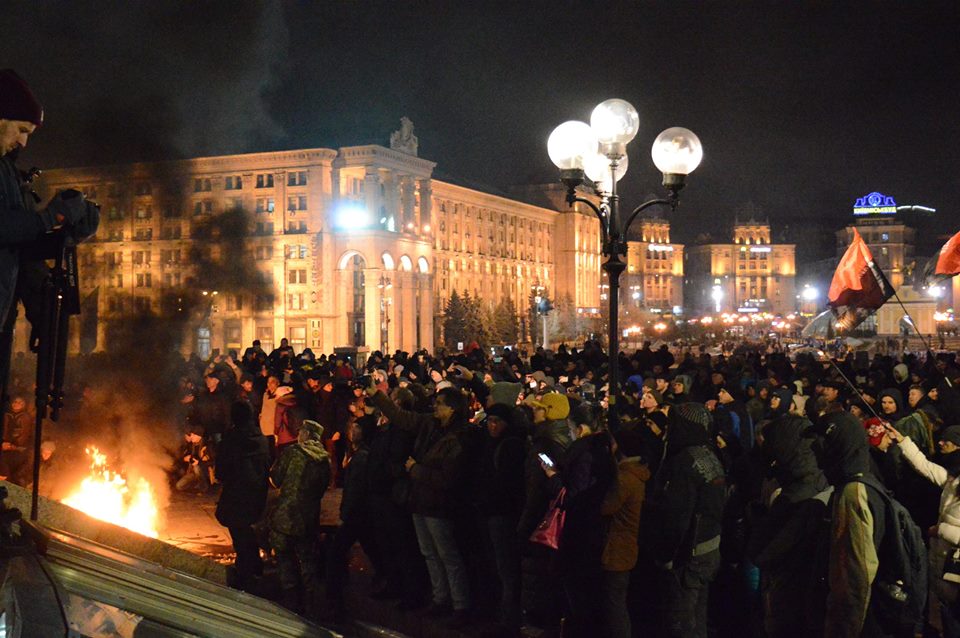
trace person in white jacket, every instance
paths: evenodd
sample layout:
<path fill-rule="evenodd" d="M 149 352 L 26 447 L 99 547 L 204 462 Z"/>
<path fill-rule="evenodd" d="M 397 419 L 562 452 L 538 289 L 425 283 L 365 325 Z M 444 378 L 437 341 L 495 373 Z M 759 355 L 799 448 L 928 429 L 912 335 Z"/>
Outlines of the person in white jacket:
<path fill-rule="evenodd" d="M 938 521 L 928 532 L 931 539 L 929 555 L 930 592 L 939 603 L 943 634 L 944 638 L 960 638 L 960 585 L 943 579 L 944 563 L 947 553 L 960 546 L 960 425 L 951 426 L 942 431 L 938 443 L 942 465 L 929 461 L 911 439 L 904 436 L 891 426 L 886 425 L 891 437 L 897 441 L 906 459 L 917 472 L 942 488 Z"/>

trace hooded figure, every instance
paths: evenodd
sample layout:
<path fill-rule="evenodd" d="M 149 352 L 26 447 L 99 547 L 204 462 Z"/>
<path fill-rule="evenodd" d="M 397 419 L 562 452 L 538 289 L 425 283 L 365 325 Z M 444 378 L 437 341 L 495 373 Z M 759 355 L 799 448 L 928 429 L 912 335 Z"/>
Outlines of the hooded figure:
<path fill-rule="evenodd" d="M 331 471 L 329 456 L 321 440 L 324 429 L 317 421 L 303 420 L 296 444 L 286 447 L 270 474 L 273 482 L 280 490 L 280 495 L 270 521 L 270 542 L 276 552 L 284 605 L 296 610 L 301 608 L 299 597 L 301 590 L 311 597 L 310 604 L 315 602 L 317 568 L 314 552 L 314 545 L 319 517 L 321 500 L 329 484 Z"/>
<path fill-rule="evenodd" d="M 771 420 L 788 414 L 792 401 L 793 395 L 788 388 L 781 387 L 771 391 L 767 418 Z"/>
<path fill-rule="evenodd" d="M 811 446 L 812 440 L 803 436 L 811 424 L 805 418 L 789 415 L 777 420 L 764 429 L 764 440 L 761 452 L 769 474 L 778 481 L 779 491 L 766 514 L 754 522 L 747 547 L 747 555 L 761 570 L 764 576 L 761 586 L 763 601 L 765 630 L 769 638 L 816 635 L 822 628 L 822 612 L 816 613 L 819 589 L 813 587 L 817 574 L 815 557 L 817 551 L 818 531 L 833 489 L 819 467 Z M 818 601 L 822 607 L 822 595 Z"/>
<path fill-rule="evenodd" d="M 643 519 L 651 558 L 664 569 L 665 624 L 669 636 L 691 636 L 702 638 L 707 635 L 707 597 L 709 586 L 716 576 L 720 563 L 720 539 L 722 516 L 726 498 L 726 482 L 723 468 L 711 445 L 711 416 L 704 406 L 696 403 L 683 403 L 671 408 L 665 447 L 665 456 L 656 477 L 649 515 Z"/>
<path fill-rule="evenodd" d="M 837 412 L 826 416 L 821 460 L 826 477 L 835 489 L 832 505 L 825 627 L 825 638 L 883 635 L 872 607 L 876 598 L 870 595 L 879 564 L 878 550 L 885 528 L 885 505 L 878 493 L 860 480 L 880 481 L 870 473 L 869 445 L 866 432 L 857 418 L 846 412 Z"/>
<path fill-rule="evenodd" d="M 218 451 L 215 468 L 215 476 L 222 485 L 222 489 L 215 513 L 218 522 L 228 528 L 237 556 L 235 565 L 239 579 L 239 587 L 245 590 L 252 586 L 255 578 L 262 575 L 262 563 L 259 552 L 259 546 L 252 527 L 262 516 L 266 503 L 271 460 L 267 438 L 261 434 L 259 427 L 255 424 L 249 402 L 237 401 L 231 407 L 231 420 L 234 426 L 224 436 Z"/>

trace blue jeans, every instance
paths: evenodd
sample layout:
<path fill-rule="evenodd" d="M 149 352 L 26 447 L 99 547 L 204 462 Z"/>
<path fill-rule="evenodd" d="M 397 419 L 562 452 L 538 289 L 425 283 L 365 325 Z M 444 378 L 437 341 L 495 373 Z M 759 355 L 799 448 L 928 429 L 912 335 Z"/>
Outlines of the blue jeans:
<path fill-rule="evenodd" d="M 448 519 L 413 514 L 413 520 L 419 546 L 427 567 L 431 582 L 433 603 L 438 605 L 452 603 L 454 610 L 465 610 L 470 608 L 469 580 L 466 568 L 456 543 L 453 522 Z"/>

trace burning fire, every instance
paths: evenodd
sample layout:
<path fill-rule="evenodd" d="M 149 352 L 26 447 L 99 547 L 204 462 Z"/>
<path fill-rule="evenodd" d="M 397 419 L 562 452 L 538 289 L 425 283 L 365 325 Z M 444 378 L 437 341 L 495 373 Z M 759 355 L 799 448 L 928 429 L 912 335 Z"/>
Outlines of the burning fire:
<path fill-rule="evenodd" d="M 96 518 L 153 538 L 159 538 L 157 526 L 159 510 L 155 492 L 147 480 L 141 477 L 136 480 L 133 485 L 128 485 L 126 478 L 108 467 L 106 454 L 101 453 L 97 447 L 92 446 L 85 449 L 90 459 L 90 470 L 87 476 L 71 494 L 62 500 L 63 503 Z"/>

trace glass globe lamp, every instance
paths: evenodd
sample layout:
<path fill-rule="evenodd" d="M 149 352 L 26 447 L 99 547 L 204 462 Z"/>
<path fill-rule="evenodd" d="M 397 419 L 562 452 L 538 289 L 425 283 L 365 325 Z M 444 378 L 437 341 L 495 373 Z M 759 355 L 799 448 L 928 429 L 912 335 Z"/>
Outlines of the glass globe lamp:
<path fill-rule="evenodd" d="M 600 189 L 606 193 L 612 193 L 613 189 L 613 184 L 611 180 L 610 159 L 602 153 L 597 153 L 585 159 L 584 166 L 584 170 L 587 177 L 597 184 Z M 626 173 L 629 165 L 628 157 L 625 155 L 619 160 L 615 174 L 616 181 L 620 181 Z"/>
<path fill-rule="evenodd" d="M 548 139 L 548 154 L 552 162 L 561 170 L 583 169 L 585 158 L 591 157 L 597 153 L 598 143 L 596 135 L 588 124 L 578 121 L 567 121 L 555 128 Z"/>
<path fill-rule="evenodd" d="M 591 114 L 590 125 L 595 132 L 600 143 L 605 145 L 610 144 L 625 145 L 633 139 L 639 130 L 639 115 L 635 108 L 627 101 L 620 99 L 609 99 L 596 106 Z"/>
<path fill-rule="evenodd" d="M 687 175 L 698 167 L 703 157 L 703 150 L 699 138 L 690 130 L 680 127 L 673 127 L 665 130 L 656 138 L 651 151 L 653 162 L 664 175 Z"/>

